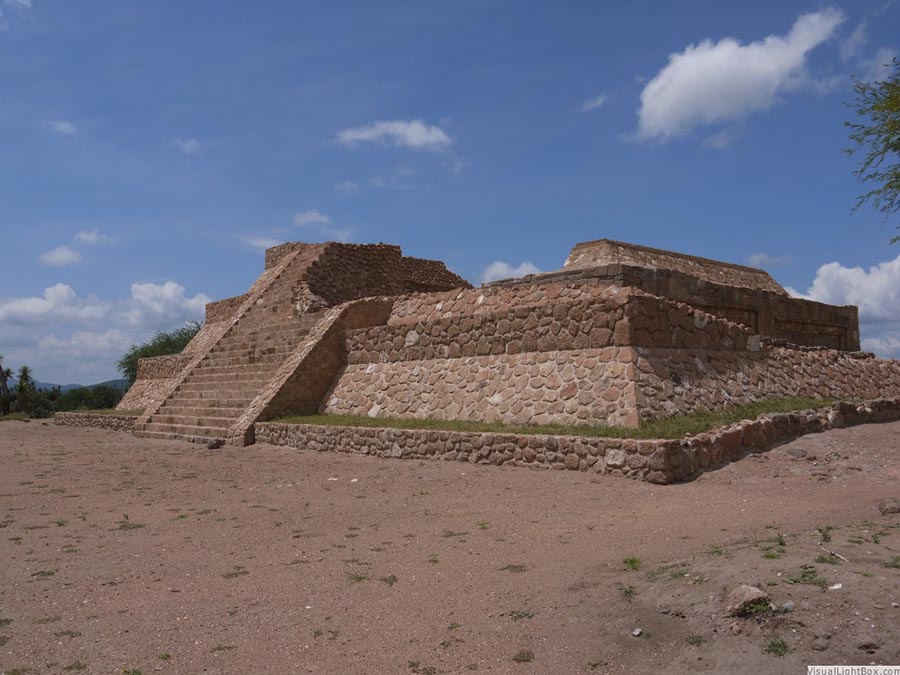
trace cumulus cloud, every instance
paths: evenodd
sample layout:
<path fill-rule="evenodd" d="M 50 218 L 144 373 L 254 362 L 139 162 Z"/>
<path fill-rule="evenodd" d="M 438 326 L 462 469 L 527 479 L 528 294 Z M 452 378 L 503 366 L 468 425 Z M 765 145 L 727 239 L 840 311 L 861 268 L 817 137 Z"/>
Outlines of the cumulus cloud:
<path fill-rule="evenodd" d="M 863 19 L 855 28 L 840 44 L 840 55 L 842 60 L 847 61 L 857 56 L 868 42 L 868 32 L 867 21 Z"/>
<path fill-rule="evenodd" d="M 353 194 L 359 190 L 359 185 L 355 182 L 351 180 L 346 180 L 338 183 L 334 185 L 334 190 L 339 193 L 344 194 Z"/>
<path fill-rule="evenodd" d="M 344 242 L 349 241 L 352 237 L 352 231 L 349 229 L 333 227 L 331 218 L 325 214 L 316 209 L 310 209 L 294 215 L 293 220 L 294 224 L 299 227 L 308 231 L 314 232 L 327 239 L 340 242 Z"/>
<path fill-rule="evenodd" d="M 831 304 L 844 305 L 859 305 L 861 321 L 872 322 L 891 322 L 900 321 L 900 255 L 895 259 L 879 263 L 866 269 L 859 267 L 846 267 L 837 262 L 826 263 L 819 268 L 811 285 L 806 292 L 800 293 L 792 289 L 788 289 L 796 296 Z"/>
<path fill-rule="evenodd" d="M 530 274 L 540 274 L 542 270 L 530 262 L 526 261 L 515 266 L 503 261 L 494 261 L 485 267 L 481 275 L 482 284 L 502 279 L 515 278 L 521 277 Z"/>
<path fill-rule="evenodd" d="M 67 246 L 62 245 L 40 254 L 39 259 L 42 264 L 50 266 L 64 266 L 76 264 L 82 262 L 82 257 L 79 252 Z"/>
<path fill-rule="evenodd" d="M 171 147 L 185 155 L 190 156 L 197 156 L 201 154 L 205 151 L 205 145 L 199 140 L 195 138 L 176 138 L 171 143 Z"/>
<path fill-rule="evenodd" d="M 588 112 L 602 107 L 606 102 L 608 98 L 606 94 L 602 93 L 585 101 L 579 108 L 579 112 Z"/>
<path fill-rule="evenodd" d="M 113 242 L 113 238 L 100 232 L 99 230 L 95 229 L 94 230 L 80 231 L 74 237 L 75 242 L 84 245 L 93 245 L 109 243 Z"/>
<path fill-rule="evenodd" d="M 390 144 L 416 150 L 438 151 L 447 149 L 453 142 L 452 138 L 440 127 L 426 124 L 423 120 L 384 120 L 342 130 L 337 133 L 337 139 L 340 144 L 351 147 L 361 143 L 374 143 Z"/>
<path fill-rule="evenodd" d="M 764 253 L 756 253 L 748 255 L 746 260 L 748 265 L 759 268 L 767 269 L 779 267 L 783 267 L 791 263 L 791 258 L 788 256 L 774 256 Z"/>
<path fill-rule="evenodd" d="M 66 284 L 60 283 L 45 289 L 41 297 L 0 298 L 0 322 L 7 322 L 23 325 L 35 325 L 52 320 L 94 321 L 108 314 L 109 304 L 92 298 L 79 300 L 73 288 Z"/>
<path fill-rule="evenodd" d="M 240 240 L 246 245 L 255 250 L 264 250 L 286 242 L 283 238 L 265 236 L 249 235 L 239 237 Z"/>
<path fill-rule="evenodd" d="M 772 35 L 761 40 L 743 44 L 734 38 L 728 37 L 715 42 L 709 39 L 687 46 L 684 51 L 669 55 L 668 64 L 648 82 L 641 93 L 637 136 L 639 140 L 665 140 L 686 134 L 698 126 L 738 121 L 754 112 L 767 109 L 775 103 L 779 95 L 808 84 L 812 81 L 805 68 L 808 53 L 831 37 L 845 17 L 833 8 L 799 16 L 786 36 Z"/>
<path fill-rule="evenodd" d="M 202 292 L 188 298 L 183 286 L 172 281 L 167 281 L 161 284 L 149 283 L 132 283 L 131 288 L 131 298 L 123 317 L 130 326 L 167 329 L 179 326 L 191 320 L 202 320 L 205 315 L 205 305 L 212 300 Z"/>
<path fill-rule="evenodd" d="M 90 384 L 116 377 L 114 363 L 130 345 L 144 341 L 157 330 L 172 330 L 191 320 L 203 320 L 208 297 L 204 294 L 188 295 L 183 287 L 171 280 L 161 284 L 145 283 L 132 284 L 129 298 L 110 301 L 90 296 L 82 299 L 71 286 L 62 283 L 49 287 L 40 296 L 0 298 L 0 340 L 7 365 L 11 367 L 26 364 L 32 366 L 38 379 L 60 383 L 75 382 Z"/>
<path fill-rule="evenodd" d="M 58 120 L 56 121 L 45 121 L 41 123 L 44 128 L 53 133 L 61 135 L 74 136 L 81 134 L 79 130 L 72 122 L 65 120 Z"/>

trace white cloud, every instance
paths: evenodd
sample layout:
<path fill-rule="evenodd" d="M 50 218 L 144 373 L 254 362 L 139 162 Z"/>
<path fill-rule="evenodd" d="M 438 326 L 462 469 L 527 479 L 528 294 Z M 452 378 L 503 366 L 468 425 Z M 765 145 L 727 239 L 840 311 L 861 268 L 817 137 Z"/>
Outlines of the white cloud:
<path fill-rule="evenodd" d="M 820 266 L 811 285 L 806 292 L 802 293 L 789 289 L 796 296 L 830 304 L 845 305 L 851 304 L 859 306 L 861 322 L 883 322 L 900 321 L 900 254 L 895 259 L 879 263 L 866 270 L 861 267 L 847 268 L 836 261 Z"/>
<path fill-rule="evenodd" d="M 80 135 L 80 132 L 74 124 L 66 120 L 59 120 L 55 121 L 45 121 L 40 124 L 49 131 L 55 134 L 73 136 Z"/>
<path fill-rule="evenodd" d="M 859 77 L 862 81 L 869 82 L 874 82 L 881 81 L 892 74 L 892 61 L 897 56 L 897 52 L 893 48 L 883 47 L 878 49 L 870 59 L 863 60 L 859 63 L 862 71 Z"/>
<path fill-rule="evenodd" d="M 0 339 L 7 366 L 27 364 L 34 368 L 36 378 L 45 381 L 64 383 L 75 382 L 90 384 L 117 377 L 114 364 L 130 345 L 144 341 L 157 330 L 172 330 L 191 320 L 202 320 L 209 297 L 202 294 L 188 296 L 182 286 L 170 281 L 161 284 L 132 284 L 129 299 L 113 301 L 102 300 L 95 297 L 79 298 L 73 288 L 65 284 L 57 284 L 45 290 L 41 296 L 29 297 L 0 298 Z"/>
<path fill-rule="evenodd" d="M 171 147 L 172 147 L 183 154 L 190 156 L 197 156 L 203 153 L 206 147 L 202 142 L 195 138 L 177 138 L 171 142 Z"/>
<path fill-rule="evenodd" d="M 739 138 L 740 134 L 736 129 L 729 128 L 720 130 L 704 139 L 703 146 L 716 150 L 723 150 L 729 147 L 733 142 Z"/>
<path fill-rule="evenodd" d="M 75 242 L 84 245 L 95 245 L 113 242 L 113 238 L 107 235 L 103 234 L 98 230 L 94 229 L 94 230 L 81 231 L 76 234 L 74 238 Z"/>
<path fill-rule="evenodd" d="M 346 129 L 338 132 L 337 139 L 340 144 L 347 146 L 353 146 L 360 143 L 371 142 L 385 143 L 417 150 L 439 151 L 448 148 L 453 142 L 450 136 L 438 126 L 428 125 L 421 120 L 385 120 Z"/>
<path fill-rule="evenodd" d="M 351 180 L 346 180 L 338 183 L 334 185 L 334 190 L 339 193 L 344 194 L 353 194 L 359 190 L 359 185 L 355 182 Z"/>
<path fill-rule="evenodd" d="M 240 239 L 243 243 L 252 248 L 258 250 L 265 250 L 286 242 L 283 238 L 270 237 L 266 236 L 257 236 L 249 235 L 247 236 L 241 236 Z"/>
<path fill-rule="evenodd" d="M 330 217 L 316 209 L 312 209 L 295 214 L 293 218 L 294 224 L 299 227 L 317 233 L 328 240 L 343 242 L 349 241 L 352 237 L 352 231 L 348 229 L 337 228 L 331 226 L 332 221 Z"/>
<path fill-rule="evenodd" d="M 77 331 L 67 338 L 58 338 L 53 335 L 49 335 L 39 338 L 38 347 L 42 350 L 49 352 L 55 351 L 71 357 L 109 357 L 115 360 L 124 353 L 135 341 L 132 336 L 118 329 L 112 329 L 104 331 Z"/>
<path fill-rule="evenodd" d="M 542 270 L 530 262 L 525 261 L 516 266 L 503 261 L 494 261 L 487 266 L 483 271 L 481 275 L 482 284 L 502 279 L 515 278 L 521 277 L 530 274 L 540 274 Z"/>
<path fill-rule="evenodd" d="M 212 300 L 204 294 L 200 293 L 190 297 L 186 296 L 184 287 L 172 281 L 167 281 L 162 284 L 148 283 L 132 283 L 131 288 L 131 298 L 122 316 L 129 325 L 139 327 L 167 329 L 182 325 L 191 320 L 202 320 L 205 315 L 205 305 Z"/>
<path fill-rule="evenodd" d="M 470 162 L 461 156 L 457 156 L 453 158 L 449 167 L 450 172 L 454 174 L 459 174 L 469 166 Z"/>
<path fill-rule="evenodd" d="M 6 4 L 9 5 L 17 6 L 25 8 L 30 8 L 32 5 L 32 0 L 6 0 Z"/>
<path fill-rule="evenodd" d="M 768 269 L 778 267 L 782 267 L 790 264 L 791 260 L 790 256 L 774 256 L 764 253 L 755 253 L 747 256 L 747 264 L 753 267 Z"/>
<path fill-rule="evenodd" d="M 295 214 L 293 218 L 294 224 L 300 227 L 321 224 L 326 225 L 332 223 L 331 218 L 316 209 L 312 209 Z"/>
<path fill-rule="evenodd" d="M 23 325 L 32 325 L 61 320 L 94 321 L 106 315 L 109 309 L 109 304 L 90 297 L 83 301 L 78 299 L 74 289 L 66 284 L 59 283 L 44 290 L 42 297 L 0 298 L 0 322 L 7 322 Z"/>
<path fill-rule="evenodd" d="M 671 54 L 667 65 L 649 81 L 642 91 L 637 136 L 639 140 L 664 140 L 686 134 L 697 126 L 738 121 L 753 112 L 765 110 L 775 103 L 779 94 L 810 84 L 812 79 L 805 70 L 806 56 L 810 51 L 830 38 L 843 20 L 843 15 L 835 9 L 825 9 L 818 12 L 800 15 L 786 36 L 771 35 L 762 40 L 744 44 L 729 36 L 715 43 L 708 39 L 698 44 L 691 44 L 682 52 Z"/>
<path fill-rule="evenodd" d="M 579 108 L 579 112 L 588 112 L 602 107 L 608 99 L 607 94 L 602 93 L 585 101 Z"/>
<path fill-rule="evenodd" d="M 76 264 L 82 262 L 81 254 L 77 251 L 67 246 L 58 246 L 58 247 L 40 254 L 39 259 L 42 264 L 50 266 L 64 266 Z"/>
<path fill-rule="evenodd" d="M 369 179 L 369 184 L 374 187 L 379 188 L 388 188 L 398 190 L 412 190 L 417 187 L 411 180 L 416 174 L 415 170 L 404 166 L 397 166 L 393 171 L 387 174 L 376 175 Z"/>
<path fill-rule="evenodd" d="M 850 35 L 841 42 L 840 47 L 840 55 L 842 60 L 847 61 L 857 56 L 868 42 L 867 20 L 862 20 L 850 34 Z"/>

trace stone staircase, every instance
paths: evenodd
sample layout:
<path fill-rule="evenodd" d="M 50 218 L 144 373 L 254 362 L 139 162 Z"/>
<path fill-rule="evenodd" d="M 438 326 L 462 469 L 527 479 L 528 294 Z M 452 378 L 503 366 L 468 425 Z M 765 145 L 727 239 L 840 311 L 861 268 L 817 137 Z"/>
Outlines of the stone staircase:
<path fill-rule="evenodd" d="M 314 314 L 280 321 L 276 326 L 258 324 L 252 313 L 242 318 L 192 371 L 138 433 L 145 437 L 172 439 L 176 438 L 202 442 L 218 439 L 225 440 L 232 425 L 270 380 L 281 365 L 303 341 L 319 319 Z"/>

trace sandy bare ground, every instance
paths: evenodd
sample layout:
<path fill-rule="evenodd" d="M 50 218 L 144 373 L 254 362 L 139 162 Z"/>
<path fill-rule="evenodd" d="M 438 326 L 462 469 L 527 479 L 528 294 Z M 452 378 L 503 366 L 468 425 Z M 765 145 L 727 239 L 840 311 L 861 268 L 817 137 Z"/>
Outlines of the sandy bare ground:
<path fill-rule="evenodd" d="M 678 486 L 659 486 L 588 474 L 318 454 L 263 445 L 213 450 L 185 443 L 137 439 L 128 434 L 5 421 L 0 435 L 0 673 L 23 673 L 506 673 L 803 672 L 805 663 L 900 663 L 900 571 L 883 565 L 900 553 L 900 515 L 880 515 L 878 501 L 900 495 L 900 423 L 866 426 L 809 436 Z M 723 615 L 722 595 L 740 582 L 760 585 L 776 603 L 795 602 L 794 611 L 738 620 Z M 798 577 L 807 563 L 837 591 L 787 581 Z M 763 652 L 767 643 L 780 637 L 791 651 L 781 657 Z M 832 563 L 815 563 L 824 546 L 847 559 Z M 640 559 L 635 571 L 622 564 L 626 556 Z M 816 527 L 834 527 L 826 544 Z"/>

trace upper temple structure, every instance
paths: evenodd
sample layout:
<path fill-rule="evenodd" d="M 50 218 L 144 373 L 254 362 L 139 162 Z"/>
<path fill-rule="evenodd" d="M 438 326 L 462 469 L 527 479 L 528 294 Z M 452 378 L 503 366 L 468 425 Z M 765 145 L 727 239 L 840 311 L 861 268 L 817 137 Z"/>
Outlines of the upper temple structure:
<path fill-rule="evenodd" d="M 246 294 L 208 304 L 203 327 L 181 354 L 140 360 L 136 381 L 118 407 L 143 410 L 135 433 L 151 437 L 253 443 L 255 423 L 290 414 L 327 414 L 472 420 L 518 424 L 603 424 L 635 427 L 643 420 L 785 396 L 861 399 L 900 395 L 900 363 L 859 352 L 858 308 L 833 306 L 791 297 L 766 271 L 607 239 L 577 244 L 559 271 L 494 282 L 475 289 L 440 262 L 404 257 L 398 246 L 288 243 L 266 250 L 264 271 Z"/>

